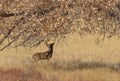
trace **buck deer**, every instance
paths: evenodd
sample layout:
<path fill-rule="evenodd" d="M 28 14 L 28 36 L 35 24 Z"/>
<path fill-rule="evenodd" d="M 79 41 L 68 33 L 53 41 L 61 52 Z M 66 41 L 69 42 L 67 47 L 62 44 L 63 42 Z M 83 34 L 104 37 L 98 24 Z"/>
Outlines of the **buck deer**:
<path fill-rule="evenodd" d="M 35 61 L 44 60 L 48 60 L 52 57 L 53 51 L 53 49 L 54 43 L 50 43 L 52 44 L 47 44 L 47 45 L 49 49 L 49 50 L 45 52 L 37 53 L 33 54 L 32 59 Z"/>

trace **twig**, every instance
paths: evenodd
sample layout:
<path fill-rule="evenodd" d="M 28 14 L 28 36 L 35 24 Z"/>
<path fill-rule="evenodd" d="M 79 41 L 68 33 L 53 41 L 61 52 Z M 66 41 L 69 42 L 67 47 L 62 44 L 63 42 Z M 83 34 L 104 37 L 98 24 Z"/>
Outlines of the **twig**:
<path fill-rule="evenodd" d="M 17 23 L 16 21 L 16 24 L 12 27 L 7 34 L 8 35 L 5 35 L 1 40 L 0 38 L 0 43 L 1 45 L 4 41 L 11 33 L 16 27 L 16 25 L 18 25 L 20 22 L 21 21 L 25 18 L 21 18 Z"/>
<path fill-rule="evenodd" d="M 15 39 L 8 43 L 7 45 L 0 49 L 0 51 L 1 51 L 8 47 L 9 46 L 15 41 L 19 38 L 22 33 L 22 32 L 18 34 L 20 35 L 17 35 Z"/>
<path fill-rule="evenodd" d="M 21 43 L 15 46 L 15 48 L 26 43 L 32 36 L 31 34 L 28 38 L 27 38 Z"/>

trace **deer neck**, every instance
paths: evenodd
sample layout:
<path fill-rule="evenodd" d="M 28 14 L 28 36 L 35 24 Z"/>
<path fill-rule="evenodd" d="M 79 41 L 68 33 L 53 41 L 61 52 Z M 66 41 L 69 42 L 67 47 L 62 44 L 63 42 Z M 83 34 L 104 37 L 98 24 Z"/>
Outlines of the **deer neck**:
<path fill-rule="evenodd" d="M 49 51 L 51 52 L 49 53 L 53 53 L 53 47 L 51 47 Z"/>

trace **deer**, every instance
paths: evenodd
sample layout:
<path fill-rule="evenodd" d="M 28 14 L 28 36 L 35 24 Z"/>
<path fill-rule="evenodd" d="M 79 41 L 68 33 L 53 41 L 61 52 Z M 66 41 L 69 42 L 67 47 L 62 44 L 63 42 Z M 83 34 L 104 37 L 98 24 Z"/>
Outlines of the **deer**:
<path fill-rule="evenodd" d="M 38 62 L 36 61 L 43 60 L 48 60 L 52 57 L 53 51 L 53 49 L 54 43 L 50 43 L 52 44 L 47 44 L 47 45 L 49 49 L 49 50 L 45 52 L 37 53 L 33 54 L 32 57 L 33 61 Z"/>

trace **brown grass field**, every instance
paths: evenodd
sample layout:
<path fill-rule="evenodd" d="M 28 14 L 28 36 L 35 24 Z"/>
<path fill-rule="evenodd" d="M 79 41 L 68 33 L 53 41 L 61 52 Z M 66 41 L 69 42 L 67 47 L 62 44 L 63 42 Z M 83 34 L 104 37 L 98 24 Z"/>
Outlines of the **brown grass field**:
<path fill-rule="evenodd" d="M 41 52 L 47 50 L 47 49 L 44 45 L 44 43 L 40 43 L 42 44 L 37 48 L 28 48 L 20 47 L 15 49 L 13 48 L 8 48 L 0 53 L 0 67 L 1 65 L 0 74 L 0 79 L 3 81 L 120 81 L 120 77 L 119 79 L 120 73 L 120 66 L 119 61 L 120 63 L 119 50 L 120 52 L 119 43 L 119 39 L 115 38 L 107 39 L 103 42 L 101 42 L 98 46 L 95 42 L 98 36 L 99 35 L 88 35 L 85 37 L 81 39 L 80 35 L 77 33 L 73 33 L 75 34 L 68 34 L 66 38 L 60 40 L 59 43 L 55 43 L 53 56 L 49 61 L 45 60 L 42 60 L 34 63 L 31 57 L 34 53 L 39 52 Z"/>

